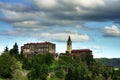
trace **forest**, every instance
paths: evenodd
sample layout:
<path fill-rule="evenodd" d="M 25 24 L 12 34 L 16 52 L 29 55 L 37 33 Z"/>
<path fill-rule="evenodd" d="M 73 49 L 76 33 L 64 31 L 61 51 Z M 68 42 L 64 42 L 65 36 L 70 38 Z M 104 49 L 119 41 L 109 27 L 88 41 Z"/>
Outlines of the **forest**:
<path fill-rule="evenodd" d="M 1 52 L 0 59 L 0 80 L 120 80 L 120 68 L 115 69 L 110 67 L 109 67 L 101 61 L 100 60 L 91 58 L 88 56 L 83 60 L 79 57 L 75 57 L 74 59 L 70 56 L 59 56 L 59 59 L 57 60 L 49 53 L 44 54 L 40 54 L 33 56 L 29 58 L 25 58 L 22 54 L 23 53 L 19 52 L 17 43 L 16 42 L 13 46 L 13 48 L 9 50 L 7 46 L 2 54 Z"/>
<path fill-rule="evenodd" d="M 120 58 L 110 58 L 112 59 L 108 58 L 97 58 L 94 60 L 98 61 L 107 66 L 113 66 L 115 68 L 120 68 Z"/>

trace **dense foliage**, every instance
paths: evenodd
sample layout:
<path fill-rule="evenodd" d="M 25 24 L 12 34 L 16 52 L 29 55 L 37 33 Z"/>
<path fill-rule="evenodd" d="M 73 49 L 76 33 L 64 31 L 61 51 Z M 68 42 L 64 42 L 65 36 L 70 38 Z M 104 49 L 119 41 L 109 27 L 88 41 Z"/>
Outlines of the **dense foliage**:
<path fill-rule="evenodd" d="M 48 54 L 39 54 L 35 56 L 34 56 L 30 59 L 24 59 L 23 64 L 23 68 L 31 70 L 31 71 L 28 75 L 28 79 L 31 80 L 46 80 L 48 75 L 48 69 L 49 67 L 52 63 L 53 58 L 51 54 L 50 56 L 50 53 L 46 53 Z"/>
<path fill-rule="evenodd" d="M 120 67 L 119 69 L 114 71 L 113 73 L 114 75 L 113 76 L 113 80 L 120 80 Z"/>
<path fill-rule="evenodd" d="M 16 42 L 13 46 L 13 47 L 14 48 L 10 49 L 9 53 L 10 51 L 10 55 L 11 55 L 17 58 L 17 60 L 20 56 L 19 55 L 19 51 L 17 43 Z"/>
<path fill-rule="evenodd" d="M 13 74 L 16 68 L 17 68 L 17 63 L 16 65 L 17 61 L 13 56 L 12 56 L 8 53 L 3 53 L 0 57 L 0 77 L 5 78 L 12 78 L 13 76 Z"/>
<path fill-rule="evenodd" d="M 59 59 L 54 59 L 52 55 L 50 53 L 34 55 L 34 56 L 26 58 L 22 57 L 19 55 L 17 43 L 16 42 L 12 49 L 8 50 L 7 46 L 4 51 L 0 56 L 0 78 L 4 79 L 13 80 L 120 80 L 120 69 L 118 68 L 115 70 L 110 67 L 106 66 L 107 65 L 101 64 L 104 62 L 105 64 L 104 58 L 102 63 L 101 62 L 100 60 L 91 58 L 91 56 L 87 55 L 87 56 L 83 58 L 77 57 L 73 58 L 70 56 L 59 56 Z"/>

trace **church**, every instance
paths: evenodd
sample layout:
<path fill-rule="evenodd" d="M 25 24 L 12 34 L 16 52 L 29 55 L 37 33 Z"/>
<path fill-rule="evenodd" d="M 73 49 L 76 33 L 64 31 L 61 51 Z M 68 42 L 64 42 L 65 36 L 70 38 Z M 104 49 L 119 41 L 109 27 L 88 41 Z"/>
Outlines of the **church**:
<path fill-rule="evenodd" d="M 83 60 L 88 57 L 86 56 L 90 56 L 89 57 L 93 58 L 92 51 L 93 50 L 87 49 L 72 49 L 72 41 L 70 35 L 68 38 L 66 47 L 67 49 L 65 53 L 61 53 L 60 56 L 72 56 L 73 58 L 78 57 L 79 57 Z"/>

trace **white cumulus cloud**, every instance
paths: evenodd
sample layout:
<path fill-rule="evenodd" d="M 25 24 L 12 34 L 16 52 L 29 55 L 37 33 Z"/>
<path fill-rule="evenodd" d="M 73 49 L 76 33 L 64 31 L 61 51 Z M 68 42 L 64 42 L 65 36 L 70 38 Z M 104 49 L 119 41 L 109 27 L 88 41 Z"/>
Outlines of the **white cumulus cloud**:
<path fill-rule="evenodd" d="M 56 0 L 33 0 L 38 7 L 48 8 L 52 8 L 56 6 L 57 2 L 56 4 Z"/>
<path fill-rule="evenodd" d="M 64 42 L 68 39 L 68 34 L 66 33 L 59 33 L 53 34 L 55 33 L 51 34 L 53 33 L 43 33 L 38 36 L 40 36 L 44 39 L 57 41 Z M 73 42 L 87 41 L 89 41 L 90 38 L 89 37 L 87 34 L 77 34 L 71 33 L 70 35 Z"/>
<path fill-rule="evenodd" d="M 104 29 L 104 34 L 105 36 L 114 37 L 120 37 L 120 29 L 116 26 L 111 26 L 113 27 L 106 26 Z"/>

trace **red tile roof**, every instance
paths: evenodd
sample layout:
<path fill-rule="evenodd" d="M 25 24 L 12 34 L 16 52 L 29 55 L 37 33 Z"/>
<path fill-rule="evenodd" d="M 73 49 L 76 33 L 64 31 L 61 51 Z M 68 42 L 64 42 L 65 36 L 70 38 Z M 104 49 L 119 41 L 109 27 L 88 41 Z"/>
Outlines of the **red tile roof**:
<path fill-rule="evenodd" d="M 71 53 L 78 52 L 93 52 L 89 49 L 75 49 L 77 50 L 72 50 Z"/>
<path fill-rule="evenodd" d="M 71 52 L 71 56 L 83 56 L 81 55 L 87 54 L 92 55 L 91 51 L 92 52 L 90 49 L 78 49 L 76 50 L 72 50 Z"/>

